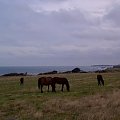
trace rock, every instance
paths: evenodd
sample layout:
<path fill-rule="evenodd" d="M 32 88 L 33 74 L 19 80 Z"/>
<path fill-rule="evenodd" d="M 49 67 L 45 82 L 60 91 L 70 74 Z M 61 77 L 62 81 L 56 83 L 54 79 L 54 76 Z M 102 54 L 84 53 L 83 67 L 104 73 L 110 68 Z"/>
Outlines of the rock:
<path fill-rule="evenodd" d="M 80 68 L 74 68 L 72 71 L 72 73 L 80 73 L 81 69 L 80 71 Z"/>

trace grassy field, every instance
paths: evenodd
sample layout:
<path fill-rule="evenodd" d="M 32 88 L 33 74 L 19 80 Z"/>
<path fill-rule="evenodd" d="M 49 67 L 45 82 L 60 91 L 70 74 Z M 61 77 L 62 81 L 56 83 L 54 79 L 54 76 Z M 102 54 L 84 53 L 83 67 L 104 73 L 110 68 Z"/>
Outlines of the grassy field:
<path fill-rule="evenodd" d="M 99 87 L 97 86 L 97 82 L 96 77 L 97 73 L 86 73 L 70 74 L 66 74 L 48 75 L 52 77 L 56 76 L 65 77 L 69 80 L 70 86 L 70 92 L 67 92 L 65 87 L 64 92 L 59 91 L 61 90 L 61 85 L 57 85 L 57 93 L 47 92 L 47 88 L 45 85 L 43 89 L 45 93 L 40 93 L 40 90 L 38 90 L 37 85 L 37 80 L 39 76 L 28 76 L 24 77 L 25 81 L 24 87 L 19 85 L 19 81 L 20 77 L 0 77 L 0 120 L 120 120 L 120 72 L 116 72 L 114 73 L 104 73 L 102 74 L 105 81 L 105 86 Z"/>

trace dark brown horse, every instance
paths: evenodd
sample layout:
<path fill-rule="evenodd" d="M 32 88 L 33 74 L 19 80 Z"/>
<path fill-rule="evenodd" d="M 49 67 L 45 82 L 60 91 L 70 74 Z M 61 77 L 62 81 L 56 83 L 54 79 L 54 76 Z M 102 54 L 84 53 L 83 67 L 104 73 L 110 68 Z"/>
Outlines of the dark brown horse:
<path fill-rule="evenodd" d="M 103 85 L 104 87 L 104 81 L 102 75 L 98 74 L 100 75 L 97 75 L 98 86 L 99 86 Z"/>
<path fill-rule="evenodd" d="M 70 89 L 69 83 L 67 79 L 66 78 L 54 77 L 53 79 L 52 77 L 52 82 L 54 87 L 53 88 L 54 93 L 56 91 L 55 88 L 55 84 L 62 84 L 62 89 L 61 90 L 62 92 L 65 84 L 68 92 Z"/>
<path fill-rule="evenodd" d="M 23 85 L 24 83 L 24 78 L 20 78 L 20 85 Z"/>
<path fill-rule="evenodd" d="M 53 86 L 52 82 L 52 78 L 50 77 L 42 77 L 38 79 L 38 88 L 41 89 L 41 93 L 43 93 L 43 89 L 42 91 L 43 85 L 48 86 L 48 93 L 49 91 L 49 86 L 50 84 L 52 88 L 52 92 L 54 90 L 52 84 Z"/>

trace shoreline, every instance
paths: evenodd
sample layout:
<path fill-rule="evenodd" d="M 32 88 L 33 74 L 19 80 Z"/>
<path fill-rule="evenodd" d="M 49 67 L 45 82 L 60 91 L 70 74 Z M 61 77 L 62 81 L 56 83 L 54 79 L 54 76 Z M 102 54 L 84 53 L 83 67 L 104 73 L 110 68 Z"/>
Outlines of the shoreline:
<path fill-rule="evenodd" d="M 47 75 L 60 74 L 66 74 L 79 73 L 109 73 L 120 72 L 120 68 L 108 68 L 104 70 L 90 71 L 88 71 L 88 72 L 80 70 L 80 71 L 73 72 L 73 70 L 69 71 L 61 72 L 55 71 L 57 70 L 47 72 L 43 72 L 36 74 L 31 74 L 26 72 L 24 73 L 18 73 L 20 72 L 16 73 L 9 73 L 1 75 L 0 74 L 1 78 L 3 76 L 32 76 L 43 75 Z M 76 69 L 76 68 L 75 67 L 75 69 Z"/>
<path fill-rule="evenodd" d="M 19 66 L 20 67 L 15 66 L 17 67 L 13 66 L 14 67 L 10 66 L 6 66 L 4 67 L 0 67 L 0 75 L 2 75 L 10 73 L 26 73 L 26 72 L 31 75 L 36 75 L 42 73 L 47 73 L 53 71 L 57 71 L 59 73 L 65 73 L 71 71 L 75 68 L 79 68 L 81 71 L 88 72 L 93 72 L 99 70 L 105 70 L 107 68 L 114 67 L 112 66 L 104 66 L 106 67 L 100 66 L 32 66 L 34 67 L 30 66 L 25 67 Z"/>

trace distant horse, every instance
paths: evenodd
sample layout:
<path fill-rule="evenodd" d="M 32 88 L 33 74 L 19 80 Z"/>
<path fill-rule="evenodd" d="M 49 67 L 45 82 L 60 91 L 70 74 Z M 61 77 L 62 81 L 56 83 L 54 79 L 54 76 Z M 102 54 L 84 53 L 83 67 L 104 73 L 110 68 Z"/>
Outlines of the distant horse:
<path fill-rule="evenodd" d="M 38 88 L 41 89 L 41 93 L 43 93 L 43 89 L 42 91 L 43 85 L 48 86 L 48 93 L 49 91 L 49 85 L 51 85 L 52 86 L 52 90 L 53 92 L 52 79 L 51 77 L 42 77 L 38 79 Z"/>
<path fill-rule="evenodd" d="M 62 88 L 61 91 L 63 92 L 64 83 L 66 86 L 68 92 L 70 90 L 70 86 L 68 80 L 66 78 L 54 77 L 53 79 L 52 77 L 52 81 L 54 88 L 53 86 L 54 90 L 53 89 L 54 93 L 56 91 L 55 88 L 55 84 L 62 84 Z"/>
<path fill-rule="evenodd" d="M 24 83 L 24 78 L 20 78 L 20 85 L 23 85 Z"/>
<path fill-rule="evenodd" d="M 101 86 L 101 83 L 104 87 L 104 81 L 102 75 L 97 75 L 98 86 Z"/>

